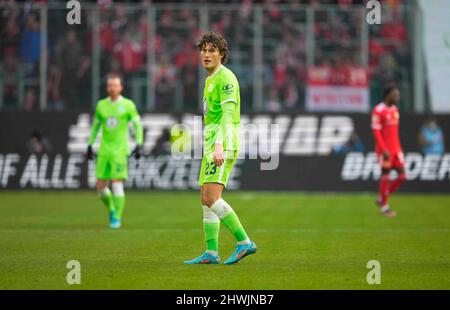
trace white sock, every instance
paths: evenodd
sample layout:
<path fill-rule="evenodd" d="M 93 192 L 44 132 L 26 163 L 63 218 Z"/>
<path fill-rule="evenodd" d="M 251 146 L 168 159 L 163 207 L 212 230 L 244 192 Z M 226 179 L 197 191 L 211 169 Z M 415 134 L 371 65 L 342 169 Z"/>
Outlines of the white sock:
<path fill-rule="evenodd" d="M 390 210 L 389 205 L 385 204 L 387 205 L 382 206 L 381 209 L 382 214 L 383 213 L 389 210 L 389 208 Z"/>
<path fill-rule="evenodd" d="M 106 196 L 110 194 L 111 192 L 109 188 L 107 187 L 105 187 L 105 188 L 101 190 L 97 190 L 98 195 L 101 196 Z"/>
<path fill-rule="evenodd" d="M 234 212 L 230 205 L 225 201 L 221 198 L 214 202 L 210 209 L 217 215 L 220 220 L 222 219 L 228 214 L 232 212 Z"/>
<path fill-rule="evenodd" d="M 119 197 L 123 197 L 124 195 L 124 189 L 123 182 L 113 182 L 112 185 L 112 189 L 113 195 Z"/>
<path fill-rule="evenodd" d="M 219 218 L 208 206 L 203 205 L 202 207 L 203 209 L 203 215 L 204 213 L 203 222 L 206 223 L 220 223 L 220 219 Z"/>
<path fill-rule="evenodd" d="M 218 216 L 218 218 L 222 219 L 228 214 L 234 211 L 228 203 L 221 198 L 220 198 L 211 206 L 211 210 Z M 250 239 L 247 238 L 246 240 L 239 242 L 236 243 L 239 245 L 250 244 Z"/>

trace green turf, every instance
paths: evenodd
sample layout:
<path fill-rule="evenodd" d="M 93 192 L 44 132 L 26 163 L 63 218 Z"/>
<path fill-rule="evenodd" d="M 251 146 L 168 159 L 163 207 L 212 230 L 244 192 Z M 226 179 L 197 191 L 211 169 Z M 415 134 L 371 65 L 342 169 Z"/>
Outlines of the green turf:
<path fill-rule="evenodd" d="M 202 212 L 196 192 L 128 192 L 123 229 L 114 231 L 107 228 L 107 212 L 93 192 L 0 192 L 0 289 L 450 289 L 450 196 L 438 195 L 396 195 L 390 201 L 400 215 L 393 219 L 380 217 L 373 203 L 373 194 L 312 194 L 249 192 L 227 192 L 224 197 L 237 212 L 249 235 L 258 245 L 258 252 L 233 266 L 215 265 L 190 266 L 181 263 L 185 260 L 195 257 L 203 251 Z M 80 261 L 82 284 L 69 286 L 66 282 L 66 262 L 73 259 Z M 373 259 L 381 262 L 381 285 L 368 285 L 366 281 L 367 262 Z M 233 239 L 222 225 L 220 243 L 221 260 L 226 260 L 233 249 Z"/>

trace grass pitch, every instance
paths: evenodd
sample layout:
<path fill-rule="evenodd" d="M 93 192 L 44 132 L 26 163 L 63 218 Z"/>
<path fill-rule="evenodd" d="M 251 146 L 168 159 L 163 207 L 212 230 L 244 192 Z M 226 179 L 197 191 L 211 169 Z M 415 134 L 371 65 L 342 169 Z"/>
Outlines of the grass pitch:
<path fill-rule="evenodd" d="M 374 194 L 325 194 L 250 192 L 228 192 L 223 196 L 237 212 L 249 235 L 258 244 L 258 252 L 233 266 L 215 265 L 188 266 L 181 262 L 199 255 L 204 249 L 202 226 L 202 211 L 197 192 L 128 192 L 122 230 L 107 229 L 107 213 L 94 192 L 14 192 L 2 191 L 0 195 L 0 289 L 450 289 L 450 195 L 414 195 L 398 194 L 391 198 L 391 204 L 400 214 L 394 219 L 381 217 L 373 203 Z M 78 260 L 81 265 L 81 285 L 68 285 L 66 281 L 68 260 Z M 220 234 L 220 255 L 223 262 L 234 249 L 234 240 L 223 225 Z M 369 285 L 365 278 L 370 270 L 365 267 L 369 260 L 378 260 L 381 265 L 381 285 Z"/>

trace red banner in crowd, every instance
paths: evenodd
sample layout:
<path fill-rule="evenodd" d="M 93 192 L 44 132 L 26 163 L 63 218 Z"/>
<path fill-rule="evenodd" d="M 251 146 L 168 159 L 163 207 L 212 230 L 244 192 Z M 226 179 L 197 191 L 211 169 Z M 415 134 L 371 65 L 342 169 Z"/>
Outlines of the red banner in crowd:
<path fill-rule="evenodd" d="M 335 68 L 322 66 L 324 67 L 312 67 L 308 69 L 308 82 L 306 94 L 306 106 L 309 111 L 325 111 L 348 112 L 367 112 L 370 106 L 369 101 L 369 92 L 368 73 L 365 68 L 357 67 L 349 67 Z"/>

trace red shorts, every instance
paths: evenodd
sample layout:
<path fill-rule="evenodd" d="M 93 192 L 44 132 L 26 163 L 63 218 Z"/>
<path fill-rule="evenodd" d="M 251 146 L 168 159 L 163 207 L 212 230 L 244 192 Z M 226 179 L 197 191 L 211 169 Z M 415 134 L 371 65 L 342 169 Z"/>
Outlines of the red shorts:
<path fill-rule="evenodd" d="M 379 153 L 377 154 L 377 158 L 381 168 L 384 169 L 400 168 L 404 168 L 404 156 L 403 152 L 400 152 L 395 154 L 391 154 L 388 159 L 383 159 L 383 154 Z"/>

